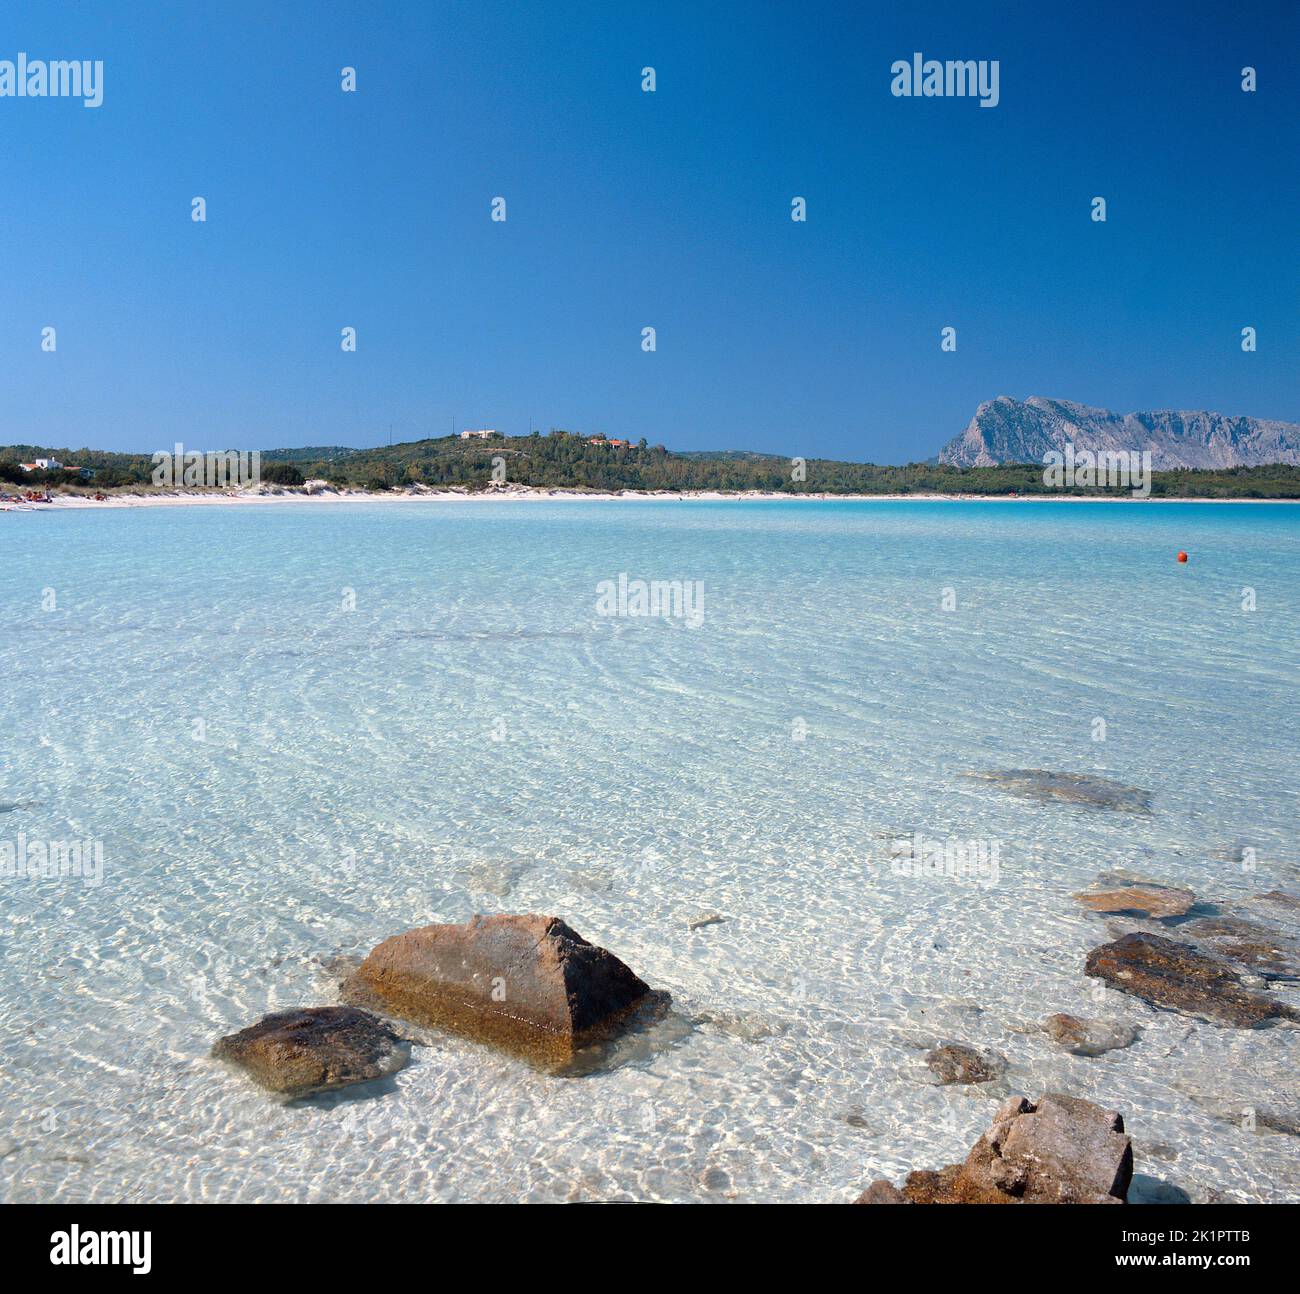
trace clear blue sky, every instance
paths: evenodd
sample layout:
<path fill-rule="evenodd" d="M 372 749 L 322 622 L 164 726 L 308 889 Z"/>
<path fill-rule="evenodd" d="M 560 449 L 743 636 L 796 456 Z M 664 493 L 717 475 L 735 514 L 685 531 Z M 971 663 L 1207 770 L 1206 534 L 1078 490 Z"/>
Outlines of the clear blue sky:
<path fill-rule="evenodd" d="M 696 448 L 746 448 L 887 462 L 927 457 L 964 426 L 982 398 L 1046 394 L 1119 409 L 1202 408 L 1300 421 L 1300 5 L 1289 3 L 568 4 L 365 2 L 176 4 L 83 2 L 6 5 L 0 57 L 104 59 L 104 104 L 0 97 L 0 441 L 152 451 L 177 439 L 197 448 L 383 443 L 476 424 L 514 433 L 556 425 Z M 1000 103 L 890 96 L 890 63 L 912 55 L 1000 60 Z M 358 328 L 357 354 L 339 350 L 341 327 Z M 1241 353 L 1242 326 L 1258 328 L 1258 353 Z M 1242 93 L 1240 68 L 1258 68 L 1259 91 Z M 1090 221 L 1092 196 L 1108 199 L 1108 223 Z M 59 329 L 55 355 L 38 347 L 44 325 Z M 958 352 L 940 352 L 943 326 L 958 328 Z M 207 198 L 208 223 L 190 221 L 192 196 Z M 808 199 L 807 223 L 790 221 L 792 196 Z M 640 328 L 657 328 L 658 352 L 641 352 Z M 340 91 L 342 66 L 357 68 L 358 92 Z M 506 223 L 488 219 L 495 195 L 508 199 Z M 639 88 L 644 65 L 657 68 L 657 92 Z"/>

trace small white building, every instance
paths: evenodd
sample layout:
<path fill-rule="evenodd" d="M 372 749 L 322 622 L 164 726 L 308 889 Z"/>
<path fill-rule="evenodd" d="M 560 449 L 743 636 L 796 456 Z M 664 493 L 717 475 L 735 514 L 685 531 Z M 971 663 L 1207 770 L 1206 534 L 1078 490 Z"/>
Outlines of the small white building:
<path fill-rule="evenodd" d="M 22 468 L 27 471 L 36 470 L 60 470 L 64 467 L 59 461 L 53 458 L 37 458 L 30 464 L 21 464 Z"/>
<path fill-rule="evenodd" d="M 459 433 L 460 439 L 469 439 L 473 438 L 488 439 L 497 436 L 497 431 L 493 429 L 483 429 L 479 430 L 464 430 Z"/>

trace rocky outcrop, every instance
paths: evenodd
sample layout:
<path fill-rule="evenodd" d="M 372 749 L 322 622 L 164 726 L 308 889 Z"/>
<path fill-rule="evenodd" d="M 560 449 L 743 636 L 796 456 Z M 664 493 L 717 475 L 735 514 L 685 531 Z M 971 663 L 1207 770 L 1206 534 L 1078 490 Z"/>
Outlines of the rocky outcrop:
<path fill-rule="evenodd" d="M 932 1049 L 925 1057 L 925 1063 L 941 1085 L 972 1085 L 993 1081 L 1006 1071 L 1007 1063 L 1005 1057 L 993 1052 L 981 1051 L 964 1044 L 948 1043 Z"/>
<path fill-rule="evenodd" d="M 1102 913 L 1134 913 L 1153 918 L 1163 919 L 1184 916 L 1196 902 L 1196 895 L 1190 890 L 1162 885 L 1153 882 L 1125 881 L 1103 876 L 1100 886 L 1074 895 L 1075 900 L 1089 910 Z"/>
<path fill-rule="evenodd" d="M 217 1040 L 212 1055 L 241 1067 L 261 1086 L 280 1095 L 296 1097 L 384 1077 L 404 1068 L 409 1059 L 409 1046 L 387 1025 L 368 1012 L 347 1005 L 299 1009 L 267 1015 L 252 1026 Z"/>
<path fill-rule="evenodd" d="M 938 462 L 968 467 L 1012 462 L 1041 464 L 1047 452 L 1063 452 L 1070 443 L 1077 452 L 1150 451 L 1154 470 L 1247 466 L 1268 463 L 1300 463 L 1300 424 L 1202 411 L 1158 411 L 1121 414 L 1071 401 L 1032 396 L 1024 400 L 1001 396 L 980 404 L 965 431 L 942 447 Z"/>
<path fill-rule="evenodd" d="M 1219 1024 L 1252 1029 L 1281 1018 L 1299 1018 L 1296 1011 L 1266 995 L 1249 990 L 1229 963 L 1188 945 L 1148 933 L 1131 933 L 1091 951 L 1084 962 L 1086 975 L 1104 980 L 1119 991 L 1141 998 L 1153 1005 Z"/>
<path fill-rule="evenodd" d="M 1091 809 L 1147 814 L 1151 813 L 1151 795 L 1148 791 L 1091 775 L 1063 773 L 1037 769 L 1010 769 L 965 773 L 966 777 L 991 783 L 1009 794 L 1039 803 L 1063 803 Z"/>
<path fill-rule="evenodd" d="M 563 1067 L 583 1047 L 608 1039 L 649 994 L 649 987 L 613 954 L 586 941 L 557 917 L 536 915 L 477 916 L 464 925 L 431 925 L 389 938 L 374 948 L 343 987 L 344 999 L 428 1027 L 447 1030 L 505 1048 L 542 1067 Z"/>
<path fill-rule="evenodd" d="M 1022 1097 L 1012 1097 L 999 1109 L 988 1132 L 981 1137 L 963 1163 L 934 1171 L 911 1172 L 900 1190 L 884 1180 L 872 1183 L 856 1202 L 860 1204 L 889 1203 L 938 1204 L 1124 1204 L 1133 1172 L 1132 1148 L 1121 1116 L 1085 1100 L 1058 1094 L 1046 1094 L 1034 1104 Z"/>
<path fill-rule="evenodd" d="M 1057 1013 L 1044 1018 L 1041 1026 L 1044 1033 L 1065 1050 L 1073 1054 L 1086 1057 L 1096 1057 L 1109 1051 L 1124 1048 L 1132 1044 L 1139 1035 L 1138 1027 L 1124 1022 L 1082 1018 L 1066 1013 Z"/>

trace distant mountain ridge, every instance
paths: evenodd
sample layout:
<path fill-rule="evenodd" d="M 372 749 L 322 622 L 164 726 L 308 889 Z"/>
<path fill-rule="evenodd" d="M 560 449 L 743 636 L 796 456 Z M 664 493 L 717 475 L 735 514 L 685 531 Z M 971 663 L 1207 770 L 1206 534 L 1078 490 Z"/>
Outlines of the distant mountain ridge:
<path fill-rule="evenodd" d="M 980 405 L 965 431 L 944 445 L 938 456 L 938 463 L 963 467 L 1042 462 L 1044 454 L 1072 443 L 1077 451 L 1150 450 L 1154 470 L 1185 468 L 1226 468 L 1272 464 L 1300 465 L 1300 424 L 1202 411 L 1155 411 L 1120 414 L 1070 401 L 1033 396 L 1022 401 L 1001 395 Z"/>

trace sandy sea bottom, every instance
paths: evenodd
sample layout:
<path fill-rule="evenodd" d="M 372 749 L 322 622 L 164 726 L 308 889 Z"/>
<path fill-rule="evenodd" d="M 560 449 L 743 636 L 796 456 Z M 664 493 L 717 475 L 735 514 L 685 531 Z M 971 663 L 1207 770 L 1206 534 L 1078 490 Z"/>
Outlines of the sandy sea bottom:
<path fill-rule="evenodd" d="M 1095 990 L 1082 965 L 1107 928 L 1070 895 L 1116 867 L 1194 889 L 1210 909 L 1236 910 L 1263 890 L 1300 889 L 1294 689 L 1300 642 L 1300 512 L 1293 507 L 678 502 L 589 505 L 561 502 L 82 510 L 0 517 L 0 842 L 88 840 L 102 847 L 103 877 L 5 878 L 0 916 L 0 1200 L 850 1200 L 869 1180 L 960 1159 L 1007 1093 L 1071 1092 L 1123 1111 L 1136 1145 L 1135 1199 L 1300 1200 L 1298 1139 L 1249 1116 L 1253 1110 L 1298 1114 L 1296 1029 L 1228 1030 Z M 213 1040 L 276 1008 L 336 1000 L 335 958 L 361 955 L 386 934 L 479 911 L 555 912 L 674 997 L 673 1015 L 592 1076 L 549 1078 L 477 1045 L 439 1037 L 386 1085 L 282 1106 L 207 1055 Z M 1150 815 L 1031 803 L 961 774 L 1005 767 L 1092 774 L 1151 792 Z M 900 875 L 888 859 L 897 838 L 997 844 L 997 871 L 970 880 Z M 598 614 L 599 584 L 619 579 L 700 581 L 700 620 Z M 1093 1059 L 1062 1053 L 1033 1024 L 1055 1010 L 1138 1023 L 1138 1043 Z M 921 1060 L 926 1046 L 952 1039 L 1001 1052 L 1009 1071 L 992 1085 L 937 1087 Z M 727 919 L 691 932 L 687 921 L 712 910 Z"/>

